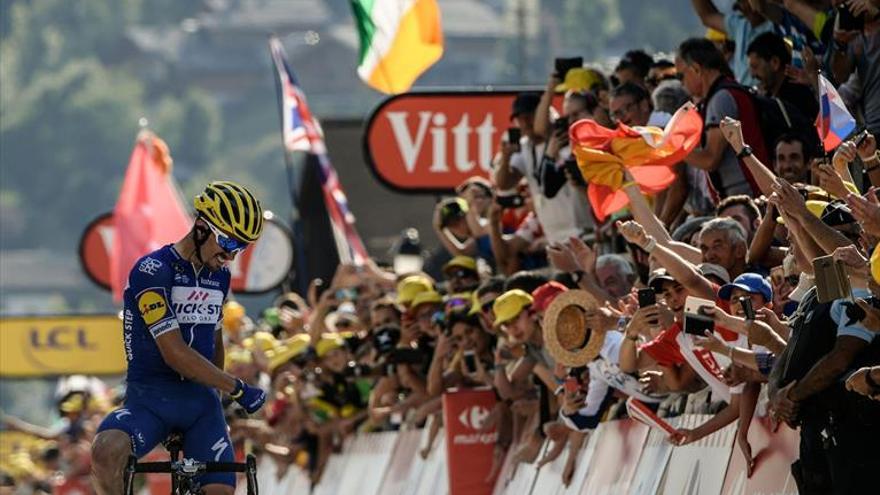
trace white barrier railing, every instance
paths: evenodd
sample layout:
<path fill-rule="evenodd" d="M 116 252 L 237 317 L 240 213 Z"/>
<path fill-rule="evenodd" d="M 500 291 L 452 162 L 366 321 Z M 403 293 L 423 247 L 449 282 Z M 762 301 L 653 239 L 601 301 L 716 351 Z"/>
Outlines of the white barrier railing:
<path fill-rule="evenodd" d="M 494 489 L 494 494 L 572 495 L 577 494 L 619 494 L 690 493 L 704 495 L 738 495 L 757 492 L 797 495 L 797 490 L 786 467 L 797 458 L 797 433 L 783 427 L 778 433 L 771 432 L 766 419 L 755 419 L 749 435 L 754 452 L 762 452 L 752 478 L 745 477 L 745 463 L 735 445 L 735 425 L 731 425 L 691 445 L 672 447 L 661 432 L 648 430 L 647 426 L 627 420 L 602 423 L 589 437 L 580 451 L 571 483 L 568 487 L 562 485 L 562 475 L 569 448 L 555 460 L 539 469 L 533 464 L 514 465 L 508 456 Z M 347 441 L 342 453 L 331 457 L 321 482 L 312 492 L 316 495 L 344 494 L 421 495 L 449 493 L 445 438 L 443 434 L 438 435 L 430 455 L 424 460 L 419 453 L 426 442 L 427 430 L 361 434 Z M 309 493 L 309 477 L 295 465 L 281 472 L 273 459 L 265 457 L 260 460 L 258 468 L 261 495 Z M 693 428 L 709 418 L 702 415 L 686 415 L 669 421 L 674 426 Z M 548 442 L 541 448 L 541 456 L 550 447 Z"/>

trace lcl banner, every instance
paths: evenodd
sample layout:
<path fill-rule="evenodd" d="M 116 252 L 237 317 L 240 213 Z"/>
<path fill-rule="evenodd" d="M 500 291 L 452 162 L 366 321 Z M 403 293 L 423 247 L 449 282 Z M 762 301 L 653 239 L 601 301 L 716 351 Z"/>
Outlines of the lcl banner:
<path fill-rule="evenodd" d="M 488 431 L 482 431 L 483 423 L 495 405 L 495 396 L 491 390 L 461 390 L 444 394 L 442 400 L 447 450 L 447 460 L 450 495 L 487 495 L 493 492 L 495 479 L 487 479 L 491 469 L 494 449 L 498 434 L 494 428 Z"/>
<path fill-rule="evenodd" d="M 0 377 L 24 377 L 78 374 L 98 375 L 121 374 L 126 370 L 122 327 L 123 323 L 116 315 L 95 315 L 89 316 L 33 317 L 0 318 Z"/>
<path fill-rule="evenodd" d="M 264 224 L 264 230 L 259 240 L 236 257 L 229 267 L 232 275 L 230 288 L 237 293 L 249 293 L 258 294 L 273 290 L 282 283 L 291 269 L 294 257 L 291 235 L 286 226 L 272 216 Z M 110 291 L 110 252 L 112 248 L 115 230 L 112 212 L 100 215 L 87 226 L 82 235 L 79 247 L 79 255 L 84 271 L 95 284 Z"/>
<path fill-rule="evenodd" d="M 387 186 L 400 192 L 423 193 L 445 193 L 451 191 L 464 180 L 475 175 L 488 177 L 492 167 L 492 160 L 499 147 L 502 136 L 513 124 L 510 118 L 513 100 L 520 91 L 463 91 L 407 93 L 391 97 L 379 105 L 369 118 L 364 136 L 365 159 L 378 179 Z M 554 98 L 554 107 L 561 108 L 562 96 Z M 537 89 L 525 89 L 529 91 L 541 91 Z"/>

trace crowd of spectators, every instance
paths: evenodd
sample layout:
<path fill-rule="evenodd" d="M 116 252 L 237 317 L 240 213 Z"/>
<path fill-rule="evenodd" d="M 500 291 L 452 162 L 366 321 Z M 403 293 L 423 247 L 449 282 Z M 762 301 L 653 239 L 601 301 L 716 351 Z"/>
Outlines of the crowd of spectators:
<path fill-rule="evenodd" d="M 353 433 L 428 426 L 431 439 L 419 454 L 427 457 L 442 423 L 441 395 L 453 388 L 493 389 L 498 403 L 481 427 L 498 429 L 495 470 L 509 451 L 516 462 L 545 464 L 566 452 L 564 482 L 571 480 L 581 444 L 600 421 L 626 416 L 623 400 L 634 396 L 666 418 L 686 413 L 710 413 L 712 418 L 694 429 L 680 429 L 668 439 L 678 446 L 693 442 L 736 422 L 738 452 L 755 466 L 747 430 L 754 415 L 767 415 L 800 430 L 800 460 L 791 468 L 801 493 L 869 493 L 874 485 L 872 468 L 880 464 L 880 276 L 880 157 L 875 136 L 880 132 L 880 3 L 875 0 L 737 0 L 731 12 L 721 13 L 710 0 L 693 0 L 694 10 L 708 30 L 706 37 L 683 40 L 672 59 L 656 59 L 641 50 L 628 51 L 610 75 L 588 66 L 551 74 L 544 91 L 517 95 L 509 115 L 517 131 L 501 138 L 490 178 L 472 177 L 436 205 L 432 225 L 447 260 L 438 273 L 395 273 L 371 260 L 363 266 L 341 265 L 332 280 L 314 280 L 305 298 L 289 292 L 253 319 L 233 300 L 224 307 L 227 370 L 271 392 L 269 403 L 257 417 L 242 417 L 230 406 L 229 420 L 235 445 L 272 456 L 281 469 L 304 469 L 318 484 L 329 459 Z M 586 118 L 604 126 L 663 126 L 687 102 L 695 104 L 704 122 L 700 145 L 674 167 L 676 179 L 663 193 L 646 197 L 627 171 L 623 188 L 631 203 L 604 222 L 597 222 L 585 192 L 586 183 L 569 141 L 569 125 Z M 79 452 L 95 426 L 84 402 L 74 415 L 68 398 L 59 407 L 74 428 L 36 434 L 56 440 L 38 460 L 51 473 L 60 463 L 73 478 L 86 472 Z M 859 130 L 826 153 L 813 124 L 820 109 L 817 77 L 820 70 L 837 88 Z M 8 418 L 7 426 L 35 433 L 33 428 Z M 2 482 L 28 480 L 6 470 Z M 564 94 L 560 110 L 551 105 L 557 94 Z M 549 439 L 553 446 L 541 457 L 541 446 Z"/>

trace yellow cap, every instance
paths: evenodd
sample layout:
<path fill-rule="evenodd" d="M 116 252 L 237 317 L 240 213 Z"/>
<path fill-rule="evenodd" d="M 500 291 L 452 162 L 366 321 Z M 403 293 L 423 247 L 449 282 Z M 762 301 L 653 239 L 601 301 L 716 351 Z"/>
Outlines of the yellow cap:
<path fill-rule="evenodd" d="M 250 351 L 258 347 L 264 351 L 268 351 L 278 345 L 278 341 L 271 333 L 262 331 L 260 332 L 255 332 L 252 337 L 248 337 L 242 341 L 242 346 L 246 349 Z"/>
<path fill-rule="evenodd" d="M 414 309 L 423 304 L 443 304 L 443 298 L 441 294 L 433 290 L 428 291 L 419 293 L 411 302 L 410 309 Z"/>
<path fill-rule="evenodd" d="M 812 214 L 818 218 L 821 218 L 823 213 L 829 202 L 817 200 L 807 200 L 806 203 L 807 208 Z M 778 216 L 776 220 L 778 224 L 784 224 L 784 220 L 782 216 Z"/>
<path fill-rule="evenodd" d="M 67 413 L 79 412 L 83 410 L 85 406 L 85 403 L 83 394 L 77 393 L 72 395 L 63 402 L 61 404 L 59 408 L 62 412 Z"/>
<path fill-rule="evenodd" d="M 555 87 L 555 91 L 559 92 L 563 92 L 571 90 L 578 91 L 590 90 L 596 83 L 601 83 L 602 79 L 593 69 L 583 68 L 574 68 L 569 70 L 566 74 L 563 82 Z"/>
<path fill-rule="evenodd" d="M 871 273 L 876 283 L 880 285 L 880 242 L 878 242 L 877 246 L 876 246 L 870 259 L 870 267 Z"/>
<path fill-rule="evenodd" d="M 269 369 L 271 373 L 280 366 L 284 364 L 293 358 L 303 353 L 308 349 L 310 342 L 310 338 L 308 334 L 297 334 L 281 343 L 273 349 L 266 352 L 266 355 L 269 361 Z"/>
<path fill-rule="evenodd" d="M 494 323 L 496 327 L 513 320 L 521 313 L 523 309 L 532 305 L 533 301 L 533 297 L 521 289 L 515 289 L 506 292 L 497 298 L 493 305 L 493 310 L 495 317 Z"/>
<path fill-rule="evenodd" d="M 232 365 L 239 364 L 249 364 L 253 362 L 253 358 L 250 351 L 239 347 L 232 347 L 227 349 L 224 354 L 224 369 L 229 369 Z"/>
<path fill-rule="evenodd" d="M 228 301 L 223 307 L 223 327 L 228 330 L 237 331 L 239 328 L 242 320 L 246 314 L 245 308 L 241 304 L 236 301 Z"/>
<path fill-rule="evenodd" d="M 422 275 L 413 275 L 405 278 L 398 283 L 397 288 L 397 298 L 396 302 L 399 304 L 407 304 L 413 301 L 413 300 L 419 293 L 433 290 L 433 285 L 429 278 Z"/>
<path fill-rule="evenodd" d="M 344 346 L 344 339 L 337 333 L 324 333 L 315 346 L 317 356 L 321 358 L 331 351 Z"/>
<path fill-rule="evenodd" d="M 717 30 L 712 28 L 707 28 L 706 32 L 705 37 L 711 41 L 716 42 L 726 41 L 727 37 L 726 33 Z"/>
<path fill-rule="evenodd" d="M 443 272 L 445 273 L 450 270 L 455 268 L 459 268 L 476 272 L 477 270 L 477 263 L 475 258 L 468 256 L 455 256 L 448 262 L 443 266 Z"/>
<path fill-rule="evenodd" d="M 471 302 L 471 307 L 468 313 L 469 316 L 473 316 L 479 314 L 482 309 L 478 295 L 476 291 L 474 291 L 471 296 L 472 301 Z"/>

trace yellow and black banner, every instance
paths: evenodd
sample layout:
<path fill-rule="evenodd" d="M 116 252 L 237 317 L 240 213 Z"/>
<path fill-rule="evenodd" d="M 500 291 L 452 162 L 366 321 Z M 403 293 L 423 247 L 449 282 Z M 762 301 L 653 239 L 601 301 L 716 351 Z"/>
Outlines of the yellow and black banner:
<path fill-rule="evenodd" d="M 0 318 L 0 376 L 6 378 L 82 374 L 105 375 L 124 373 L 127 367 L 124 353 L 122 321 L 115 315 L 91 315 L 87 316 L 52 316 Z"/>

